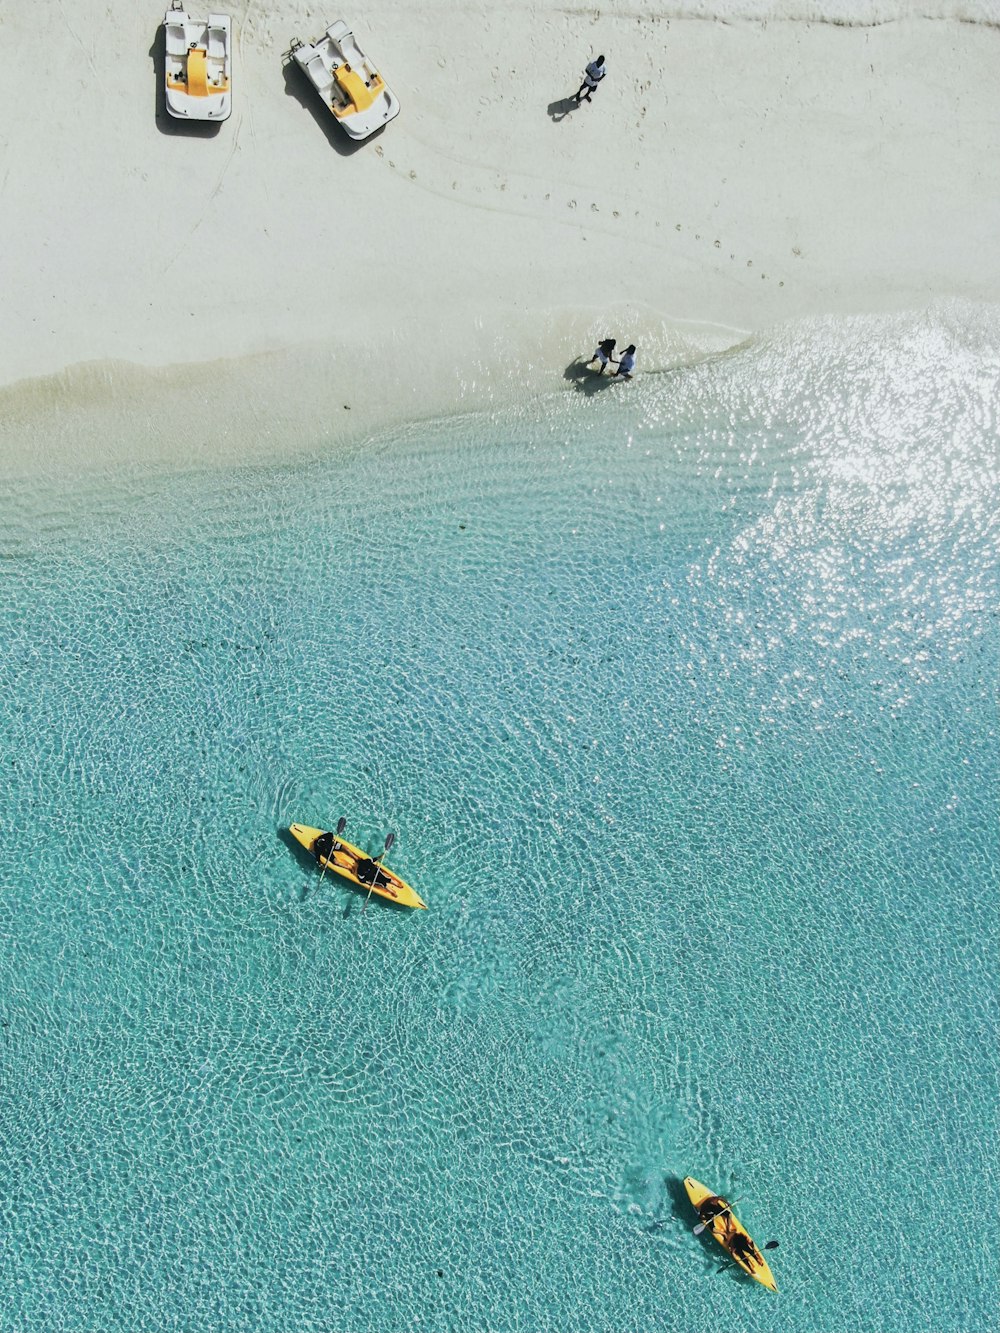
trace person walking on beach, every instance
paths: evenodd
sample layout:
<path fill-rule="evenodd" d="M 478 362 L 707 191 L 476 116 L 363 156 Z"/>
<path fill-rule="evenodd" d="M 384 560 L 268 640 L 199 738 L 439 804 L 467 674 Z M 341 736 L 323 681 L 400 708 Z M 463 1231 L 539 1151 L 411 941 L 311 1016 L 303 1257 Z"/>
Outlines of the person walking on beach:
<path fill-rule="evenodd" d="M 603 53 L 586 66 L 583 82 L 574 96 L 574 100 L 579 103 L 582 97 L 589 102 L 592 100 L 592 94 L 596 89 L 600 81 L 606 75 L 605 58 Z"/>
<path fill-rule="evenodd" d="M 633 370 L 635 365 L 635 357 L 636 349 L 635 345 L 629 345 L 623 353 L 619 361 L 617 370 L 614 372 L 615 376 L 631 379 Z"/>
<path fill-rule="evenodd" d="M 613 364 L 617 364 L 612 355 L 617 341 L 612 338 L 606 338 L 600 342 L 587 365 L 591 365 L 596 361 L 600 363 L 598 373 L 602 374 L 609 361 Z"/>

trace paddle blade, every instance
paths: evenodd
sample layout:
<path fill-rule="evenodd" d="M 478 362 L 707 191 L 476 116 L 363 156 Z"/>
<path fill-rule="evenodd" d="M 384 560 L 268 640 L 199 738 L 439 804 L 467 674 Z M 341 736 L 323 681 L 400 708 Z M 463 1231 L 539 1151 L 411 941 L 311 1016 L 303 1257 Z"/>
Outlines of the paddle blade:
<path fill-rule="evenodd" d="M 385 851 L 388 852 L 391 848 L 395 840 L 395 833 L 389 833 L 385 840 Z"/>
<path fill-rule="evenodd" d="M 765 1243 L 764 1250 L 773 1250 L 778 1248 L 779 1244 L 778 1240 L 771 1240 Z"/>
<path fill-rule="evenodd" d="M 339 819 L 336 828 L 336 832 L 338 837 L 343 834 L 347 822 L 346 817 L 341 816 Z"/>

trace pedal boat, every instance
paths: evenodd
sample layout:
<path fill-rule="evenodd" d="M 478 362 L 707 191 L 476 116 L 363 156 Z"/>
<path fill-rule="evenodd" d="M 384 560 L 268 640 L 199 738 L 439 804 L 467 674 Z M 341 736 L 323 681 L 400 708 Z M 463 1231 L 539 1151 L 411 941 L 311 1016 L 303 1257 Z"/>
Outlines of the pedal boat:
<path fill-rule="evenodd" d="M 399 112 L 399 101 L 386 85 L 380 73 L 360 48 L 345 21 L 339 20 L 328 28 L 325 34 L 313 43 L 296 40 L 291 43 L 290 54 L 305 73 L 336 120 L 352 139 L 363 140 L 394 118 Z"/>
<path fill-rule="evenodd" d="M 173 0 L 172 8 L 165 13 L 165 86 L 166 108 L 170 115 L 181 120 L 219 122 L 229 118 L 232 109 L 231 88 L 231 21 L 228 15 L 209 13 L 207 20 L 192 18 L 182 6 L 180 0 Z"/>
<path fill-rule="evenodd" d="M 295 823 L 290 826 L 289 832 L 321 865 L 364 892 L 376 894 L 401 906 L 426 910 L 427 905 L 409 885 L 380 861 L 372 860 L 364 851 L 345 841 L 335 833 Z"/>

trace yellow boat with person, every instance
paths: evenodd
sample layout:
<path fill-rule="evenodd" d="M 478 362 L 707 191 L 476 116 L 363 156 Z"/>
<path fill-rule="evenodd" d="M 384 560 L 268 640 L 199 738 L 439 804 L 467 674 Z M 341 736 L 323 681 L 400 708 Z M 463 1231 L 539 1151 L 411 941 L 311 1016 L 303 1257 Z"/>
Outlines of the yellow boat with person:
<path fill-rule="evenodd" d="M 695 1228 L 696 1235 L 709 1227 L 712 1235 L 741 1269 L 770 1290 L 777 1292 L 777 1286 L 766 1259 L 734 1214 L 732 1204 L 721 1196 L 715 1194 L 693 1178 L 684 1178 L 684 1185 L 691 1203 L 698 1213 L 701 1223 Z M 769 1242 L 767 1248 L 773 1248 L 778 1242 Z"/>
<path fill-rule="evenodd" d="M 315 856 L 319 864 L 354 886 L 406 907 L 426 910 L 426 905 L 413 888 L 382 863 L 382 857 L 370 858 L 366 852 L 341 838 L 343 819 L 334 833 L 294 822 L 290 827 L 289 832 L 305 849 Z M 386 851 L 392 844 L 391 834 L 386 843 Z"/>

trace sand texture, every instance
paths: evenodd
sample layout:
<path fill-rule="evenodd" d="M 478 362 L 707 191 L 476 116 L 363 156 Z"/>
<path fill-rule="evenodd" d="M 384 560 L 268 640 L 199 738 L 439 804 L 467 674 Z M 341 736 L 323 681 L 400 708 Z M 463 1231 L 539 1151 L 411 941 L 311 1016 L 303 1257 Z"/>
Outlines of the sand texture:
<path fill-rule="evenodd" d="M 233 117 L 209 132 L 179 126 L 164 113 L 161 9 L 124 0 L 102 4 L 2 6 L 5 79 L 2 281 L 3 382 L 8 415 L 30 413 L 54 394 L 114 394 L 129 374 L 123 363 L 149 368 L 241 360 L 248 383 L 281 383 L 290 400 L 308 383 L 333 414 L 348 404 L 366 420 L 477 405 L 526 382 L 544 382 L 607 330 L 641 344 L 643 371 L 739 341 L 750 331 L 806 315 L 920 307 L 947 298 L 1000 301 L 1000 199 L 994 149 L 1000 135 L 1000 33 L 987 6 L 929 7 L 922 17 L 900 18 L 886 6 L 834 7 L 822 22 L 795 8 L 738 4 L 723 22 L 701 5 L 589 8 L 554 4 L 423 6 L 380 0 L 346 17 L 402 102 L 401 115 L 366 145 L 351 145 L 285 53 L 292 37 L 315 37 L 340 14 L 297 1 L 234 3 Z M 610 72 L 588 107 L 569 103 L 585 60 L 604 52 Z"/>

